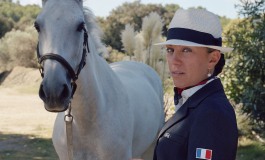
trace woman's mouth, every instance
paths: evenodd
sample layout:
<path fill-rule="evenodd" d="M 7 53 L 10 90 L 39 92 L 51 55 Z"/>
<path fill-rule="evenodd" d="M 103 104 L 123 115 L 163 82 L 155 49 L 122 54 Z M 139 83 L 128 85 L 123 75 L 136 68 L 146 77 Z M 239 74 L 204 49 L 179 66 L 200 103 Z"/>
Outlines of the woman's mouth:
<path fill-rule="evenodd" d="M 173 76 L 180 76 L 184 75 L 184 72 L 178 71 L 172 71 L 171 74 Z"/>

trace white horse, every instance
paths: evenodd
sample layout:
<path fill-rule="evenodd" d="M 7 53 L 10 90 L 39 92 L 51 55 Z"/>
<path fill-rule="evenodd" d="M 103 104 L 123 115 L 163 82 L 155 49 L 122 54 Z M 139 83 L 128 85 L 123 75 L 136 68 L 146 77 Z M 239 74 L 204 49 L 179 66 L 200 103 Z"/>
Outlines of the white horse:
<path fill-rule="evenodd" d="M 153 69 L 141 63 L 133 62 L 120 62 L 109 65 L 99 54 L 105 49 L 100 40 L 99 35 L 99 29 L 96 24 L 95 17 L 89 10 L 83 10 L 83 4 L 82 0 L 43 0 L 43 9 L 36 19 L 35 26 L 39 33 L 38 55 L 42 68 L 42 72 L 43 80 L 40 87 L 39 94 L 45 105 L 45 109 L 52 112 L 59 112 L 54 125 L 53 138 L 53 144 L 58 155 L 61 160 L 69 160 L 68 152 L 66 129 L 64 121 L 64 111 L 68 108 L 71 101 L 71 113 L 73 117 L 72 128 L 73 141 L 68 143 L 72 143 L 73 151 L 73 159 L 78 160 L 128 160 L 132 158 L 141 158 L 156 138 L 157 135 L 164 122 L 163 100 L 162 85 L 159 77 Z M 77 86 L 76 92 L 73 91 L 75 82 Z M 147 158 L 152 160 L 152 156 Z M 86 65 L 83 67 L 86 60 Z"/>

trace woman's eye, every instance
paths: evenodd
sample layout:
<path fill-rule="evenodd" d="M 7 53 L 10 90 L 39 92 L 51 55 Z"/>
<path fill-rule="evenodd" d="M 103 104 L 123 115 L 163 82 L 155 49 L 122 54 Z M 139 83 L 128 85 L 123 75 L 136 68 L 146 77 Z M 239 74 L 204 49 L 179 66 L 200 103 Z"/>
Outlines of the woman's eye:
<path fill-rule="evenodd" d="M 193 51 L 189 48 L 184 48 L 183 51 L 184 53 L 191 52 Z"/>
<path fill-rule="evenodd" d="M 38 33 L 39 31 L 40 33 L 40 28 L 38 23 L 36 22 L 35 21 L 34 26 Z"/>
<path fill-rule="evenodd" d="M 173 54 L 174 53 L 174 49 L 172 48 L 167 48 L 166 50 L 168 54 Z"/>

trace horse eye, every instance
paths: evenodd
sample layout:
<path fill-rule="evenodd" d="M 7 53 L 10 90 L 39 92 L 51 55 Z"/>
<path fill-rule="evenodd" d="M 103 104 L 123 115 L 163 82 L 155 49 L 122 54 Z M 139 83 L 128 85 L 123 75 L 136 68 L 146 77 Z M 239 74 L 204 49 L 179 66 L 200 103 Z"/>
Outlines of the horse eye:
<path fill-rule="evenodd" d="M 38 33 L 39 31 L 40 33 L 40 28 L 38 23 L 36 22 L 35 21 L 34 26 Z"/>
<path fill-rule="evenodd" d="M 78 27 L 77 30 L 77 31 L 81 32 L 84 28 L 85 27 L 85 23 L 83 22 L 81 22 Z"/>

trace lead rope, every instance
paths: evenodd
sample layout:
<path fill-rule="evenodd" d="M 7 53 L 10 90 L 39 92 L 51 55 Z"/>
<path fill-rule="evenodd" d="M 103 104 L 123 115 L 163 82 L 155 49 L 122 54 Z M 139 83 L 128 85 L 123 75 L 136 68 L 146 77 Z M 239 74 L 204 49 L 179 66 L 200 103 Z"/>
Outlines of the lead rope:
<path fill-rule="evenodd" d="M 68 156 L 68 160 L 73 160 L 73 129 L 72 125 L 73 121 L 73 117 L 71 113 L 71 100 L 68 107 L 69 108 L 65 112 L 64 120 L 66 125 L 66 130 L 67 144 Z M 77 73 L 74 77 L 72 83 L 71 81 L 72 91 L 71 99 L 73 99 L 73 96 L 76 90 L 77 86 L 75 82 L 78 78 L 79 73 L 80 73 L 82 68 L 84 67 L 86 63 L 85 59 L 87 55 L 86 53 L 89 53 L 88 41 L 88 37 L 86 29 L 84 29 L 84 39 L 83 52 L 82 57 Z M 43 69 L 40 69 L 40 71 L 43 78 Z"/>
<path fill-rule="evenodd" d="M 73 130 L 72 126 L 73 120 L 73 116 L 71 114 L 71 103 L 70 101 L 67 112 L 66 110 L 64 119 L 66 126 L 66 130 L 67 144 L 68 156 L 68 160 L 73 160 Z M 72 87 L 72 93 L 71 98 L 73 98 L 73 96 L 76 90 L 77 86 L 75 82 L 76 79 L 78 79 L 78 76 L 81 71 L 81 69 L 85 66 L 86 62 L 85 63 L 86 53 L 89 53 L 88 40 L 87 42 L 88 37 L 86 29 L 84 30 L 85 32 L 84 37 L 85 41 L 83 47 L 83 52 L 82 59 L 80 63 L 82 65 L 78 70 L 75 78 L 77 78 L 72 81 L 71 85 Z"/>
<path fill-rule="evenodd" d="M 73 160 L 73 131 L 72 127 L 73 117 L 71 114 L 71 101 L 69 104 L 68 110 L 66 111 L 65 112 L 64 120 L 66 125 L 66 130 L 67 142 L 68 154 L 68 158 L 69 160 Z"/>
<path fill-rule="evenodd" d="M 66 130 L 67 144 L 68 156 L 68 160 L 73 160 L 73 129 L 72 125 L 73 121 L 73 115 L 71 114 L 71 100 L 70 102 L 68 108 L 65 112 L 64 120 L 66 125 Z M 72 80 L 71 84 L 72 88 L 72 92 L 71 99 L 72 101 L 73 97 L 73 96 L 76 90 L 77 86 L 74 80 L 73 82 Z"/>

